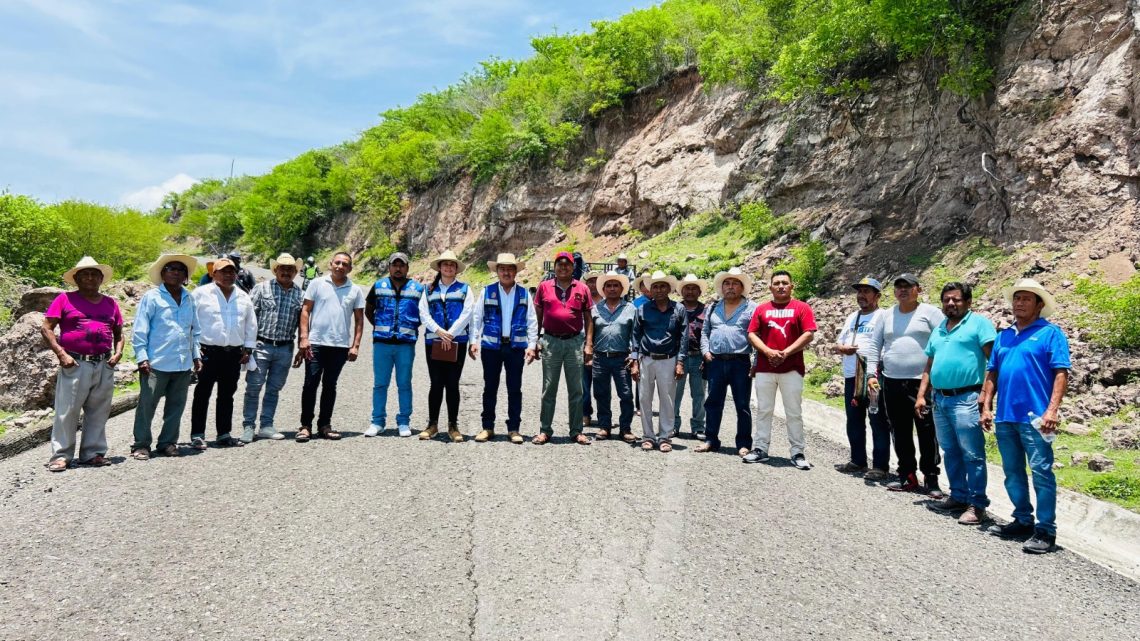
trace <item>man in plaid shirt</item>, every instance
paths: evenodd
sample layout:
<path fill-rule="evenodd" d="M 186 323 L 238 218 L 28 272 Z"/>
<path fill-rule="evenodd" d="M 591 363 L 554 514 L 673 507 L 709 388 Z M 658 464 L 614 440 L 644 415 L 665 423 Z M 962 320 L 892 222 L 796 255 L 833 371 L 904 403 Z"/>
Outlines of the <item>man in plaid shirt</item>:
<path fill-rule="evenodd" d="M 249 443 L 254 439 L 259 400 L 261 400 L 261 420 L 258 438 L 280 440 L 285 437 L 274 428 L 274 417 L 280 391 L 285 385 L 290 365 L 299 367 L 301 352 L 294 357 L 292 347 L 297 336 L 303 294 L 300 287 L 292 282 L 304 263 L 287 253 L 283 253 L 269 263 L 276 278 L 257 284 L 250 293 L 257 320 L 257 341 L 253 356 L 257 367 L 247 371 L 243 419 L 242 442 Z M 266 387 L 264 398 L 260 399 L 262 387 Z"/>

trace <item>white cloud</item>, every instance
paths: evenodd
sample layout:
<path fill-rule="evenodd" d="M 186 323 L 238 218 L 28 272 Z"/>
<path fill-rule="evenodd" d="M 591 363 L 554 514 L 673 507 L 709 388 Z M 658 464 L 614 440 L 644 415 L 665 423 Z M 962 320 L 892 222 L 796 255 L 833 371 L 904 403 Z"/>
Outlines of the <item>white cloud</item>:
<path fill-rule="evenodd" d="M 120 204 L 145 211 L 150 211 L 159 207 L 166 195 L 172 192 L 181 193 L 199 181 L 184 173 L 180 173 L 158 185 L 153 185 L 125 195 L 120 200 Z"/>

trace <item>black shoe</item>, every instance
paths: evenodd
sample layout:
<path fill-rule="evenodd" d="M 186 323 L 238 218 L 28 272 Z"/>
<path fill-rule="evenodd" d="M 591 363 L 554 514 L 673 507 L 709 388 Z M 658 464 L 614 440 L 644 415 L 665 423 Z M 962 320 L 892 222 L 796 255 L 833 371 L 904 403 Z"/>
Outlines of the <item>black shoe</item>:
<path fill-rule="evenodd" d="M 1056 550 L 1056 537 L 1041 530 L 1036 530 L 1032 538 L 1025 542 L 1022 549 L 1025 553 L 1036 554 L 1045 554 Z"/>
<path fill-rule="evenodd" d="M 811 464 L 807 461 L 805 455 L 801 453 L 795 455 L 791 458 L 793 464 L 797 469 L 806 471 L 812 468 Z"/>
<path fill-rule="evenodd" d="M 886 485 L 888 490 L 898 492 L 910 492 L 915 491 L 920 488 L 915 474 L 911 473 L 903 477 L 896 481 L 891 482 Z"/>
<path fill-rule="evenodd" d="M 757 448 L 755 448 L 741 459 L 745 463 L 758 463 L 767 461 L 769 458 L 768 453 L 764 450 Z"/>
<path fill-rule="evenodd" d="M 940 488 L 937 475 L 924 475 L 924 491 L 931 498 L 937 500 L 941 500 L 945 498 L 945 495 Z"/>
<path fill-rule="evenodd" d="M 1024 540 L 1034 534 L 1034 526 L 1031 524 L 1026 524 L 1015 520 L 1003 525 L 992 525 L 986 530 L 990 534 L 1005 539 L 1011 539 Z"/>
<path fill-rule="evenodd" d="M 969 506 L 968 504 L 949 497 L 946 497 L 941 500 L 926 503 L 926 507 L 931 510 L 939 513 L 948 514 L 959 514 L 965 511 Z"/>
<path fill-rule="evenodd" d="M 218 438 L 215 442 L 215 447 L 220 447 L 224 448 L 229 447 L 243 447 L 245 444 L 239 440 L 234 438 L 228 434 Z"/>
<path fill-rule="evenodd" d="M 706 435 L 704 431 L 699 431 L 695 433 L 695 437 L 697 440 L 704 441 L 706 440 Z"/>

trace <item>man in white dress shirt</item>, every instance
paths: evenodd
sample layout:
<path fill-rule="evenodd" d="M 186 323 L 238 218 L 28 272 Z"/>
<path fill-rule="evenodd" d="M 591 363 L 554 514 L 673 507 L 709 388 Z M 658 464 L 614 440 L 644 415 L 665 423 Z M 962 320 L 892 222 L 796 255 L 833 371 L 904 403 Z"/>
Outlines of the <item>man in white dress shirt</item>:
<path fill-rule="evenodd" d="M 196 288 L 192 294 L 196 308 L 197 320 L 202 329 L 200 345 L 202 358 L 202 366 L 194 392 L 191 413 L 191 445 L 201 451 L 207 448 L 205 437 L 208 406 L 216 382 L 218 389 L 215 411 L 217 434 L 215 445 L 221 447 L 242 446 L 243 442 L 231 436 L 233 408 L 233 399 L 243 366 L 247 364 L 256 344 L 257 328 L 255 311 L 249 295 L 235 286 L 238 270 L 232 261 L 227 258 L 215 260 L 211 274 L 214 282 Z"/>

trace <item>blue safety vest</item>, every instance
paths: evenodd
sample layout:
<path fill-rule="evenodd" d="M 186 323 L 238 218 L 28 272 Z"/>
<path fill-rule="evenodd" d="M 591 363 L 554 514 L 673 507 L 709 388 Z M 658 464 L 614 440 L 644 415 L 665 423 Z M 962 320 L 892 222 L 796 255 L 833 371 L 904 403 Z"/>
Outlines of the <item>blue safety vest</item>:
<path fill-rule="evenodd" d="M 499 294 L 500 290 L 498 284 L 493 284 L 484 289 L 484 308 L 482 338 L 481 343 L 484 349 L 500 349 L 502 334 L 502 309 Z M 529 294 L 524 287 L 515 284 L 514 291 L 515 302 L 510 327 L 510 346 L 519 349 L 526 349 L 528 345 L 528 326 L 527 319 L 529 300 Z"/>
<path fill-rule="evenodd" d="M 445 295 L 442 291 L 442 286 L 437 287 L 427 294 L 428 307 L 432 318 L 438 326 L 446 330 L 451 326 L 462 313 L 468 292 L 468 284 L 456 281 Z M 454 335 L 454 341 L 458 343 L 468 343 L 468 337 L 467 326 Z M 427 344 L 433 343 L 438 337 L 435 332 L 426 332 L 425 337 Z"/>
<path fill-rule="evenodd" d="M 411 278 L 404 285 L 398 305 L 395 291 L 389 278 L 385 277 L 376 282 L 374 286 L 376 305 L 374 315 L 375 324 L 373 334 L 374 339 L 389 339 L 394 337 L 401 342 L 415 343 L 418 338 L 418 331 L 421 321 L 419 314 L 419 301 L 425 287 Z"/>

